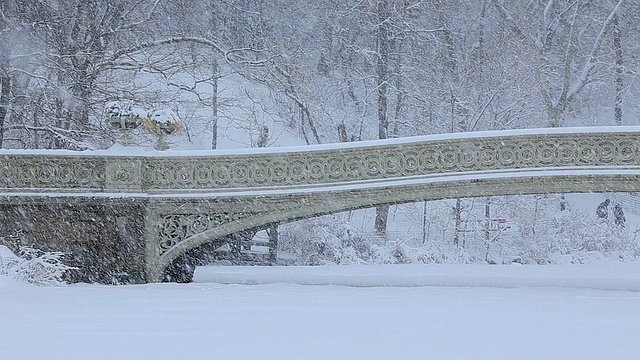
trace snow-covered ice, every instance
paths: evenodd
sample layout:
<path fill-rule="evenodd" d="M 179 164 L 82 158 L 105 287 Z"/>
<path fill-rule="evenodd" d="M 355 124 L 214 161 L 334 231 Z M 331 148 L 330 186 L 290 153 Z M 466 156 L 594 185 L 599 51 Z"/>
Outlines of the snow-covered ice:
<path fill-rule="evenodd" d="M 636 359 L 640 351 L 640 291 L 601 290 L 607 286 L 580 287 L 578 283 L 562 284 L 565 279 L 599 279 L 602 284 L 618 282 L 637 285 L 639 277 L 638 264 L 605 264 L 573 267 L 477 266 L 372 267 L 346 266 L 289 269 L 216 267 L 198 269 L 196 281 L 223 281 L 186 284 L 154 284 L 131 286 L 78 285 L 54 287 L 36 287 L 16 282 L 0 275 L 0 359 L 185 359 L 192 358 L 259 359 Z M 403 277 L 422 278 L 426 272 L 443 281 L 432 285 L 457 285 L 453 286 L 414 286 Z M 232 284 L 234 275 L 236 282 L 245 282 L 241 276 L 253 277 L 259 285 Z M 545 280 L 536 284 L 528 283 L 532 278 Z M 385 281 L 376 282 L 371 279 L 385 276 Z M 505 279 L 517 279 L 505 287 Z M 483 284 L 472 284 L 479 279 L 485 279 Z M 327 285 L 342 283 L 361 286 Z M 301 285 L 297 283 L 314 283 L 319 285 Z"/>

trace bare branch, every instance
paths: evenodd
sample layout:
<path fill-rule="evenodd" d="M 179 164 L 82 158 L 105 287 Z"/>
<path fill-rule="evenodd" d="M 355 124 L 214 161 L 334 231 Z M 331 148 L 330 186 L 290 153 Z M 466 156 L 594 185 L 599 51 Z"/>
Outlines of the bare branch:
<path fill-rule="evenodd" d="M 512 29 L 522 40 L 529 41 L 533 42 L 535 45 L 536 40 L 531 38 L 525 34 L 516 21 L 504 6 L 499 0 L 493 0 L 493 3 L 499 13 Z"/>
<path fill-rule="evenodd" d="M 603 24 L 596 38 L 579 77 L 569 90 L 567 96 L 567 100 L 570 101 L 575 97 L 590 80 L 590 76 L 596 65 L 595 59 L 602 42 L 605 32 L 612 22 L 616 14 L 624 1 L 625 0 L 619 0 Z"/>
<path fill-rule="evenodd" d="M 148 11 L 148 15 L 145 19 L 125 25 L 117 29 L 119 31 L 127 30 L 132 29 L 149 21 L 150 21 L 157 7 L 162 0 L 156 0 L 153 5 L 151 9 Z M 142 1 L 138 2 L 135 6 L 130 6 L 128 11 L 123 13 L 121 17 L 122 18 L 126 17 L 129 13 L 135 9 Z"/>
<path fill-rule="evenodd" d="M 213 49 L 224 57 L 228 62 L 238 64 L 256 66 L 260 66 L 270 62 L 278 56 L 273 56 L 267 59 L 255 60 L 249 59 L 238 54 L 249 51 L 256 54 L 268 51 L 266 50 L 259 50 L 244 48 L 232 49 L 226 50 L 216 42 L 207 38 L 187 36 L 180 36 L 178 37 L 172 37 L 143 43 L 124 49 L 117 51 L 107 60 L 97 63 L 95 67 L 102 67 L 115 65 L 120 58 L 124 56 L 130 56 L 143 50 L 161 46 L 182 43 L 194 43 L 204 45 Z"/>
<path fill-rule="evenodd" d="M 565 54 L 565 58 L 563 80 L 562 90 L 560 96 L 558 100 L 558 105 L 565 104 L 568 98 L 568 94 L 569 88 L 571 81 L 571 64 L 573 63 L 575 51 L 573 43 L 574 39 L 574 33 L 576 29 L 576 25 L 578 14 L 579 6 L 576 4 L 574 13 L 572 17 L 566 49 Z"/>

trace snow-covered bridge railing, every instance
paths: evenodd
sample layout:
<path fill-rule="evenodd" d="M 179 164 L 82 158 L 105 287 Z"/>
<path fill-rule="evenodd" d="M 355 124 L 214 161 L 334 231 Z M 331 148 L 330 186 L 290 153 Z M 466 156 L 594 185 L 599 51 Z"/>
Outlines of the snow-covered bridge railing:
<path fill-rule="evenodd" d="M 101 262 L 100 270 L 128 282 L 159 281 L 180 256 L 198 247 L 245 231 L 287 221 L 347 210 L 386 204 L 460 197 L 565 192 L 640 192 L 640 127 L 616 127 L 612 128 L 571 128 L 518 130 L 438 135 L 400 139 L 277 149 L 251 149 L 228 151 L 156 151 L 118 153 L 111 151 L 80 152 L 52 151 L 0 151 L 0 236 L 17 229 L 26 230 L 55 250 L 90 253 L 91 261 L 83 260 L 71 265 L 90 266 L 94 262 Z M 80 279 L 93 279 L 89 270 Z M 110 281 L 101 273 L 100 281 Z"/>
<path fill-rule="evenodd" d="M 41 193 L 64 192 L 90 196 L 94 193 L 197 194 L 247 190 L 304 189 L 341 185 L 355 185 L 380 181 L 404 180 L 451 175 L 470 175 L 484 173 L 512 173 L 516 170 L 543 171 L 555 169 L 630 168 L 640 165 L 640 127 L 618 128 L 579 128 L 539 129 L 449 134 L 387 140 L 285 148 L 251 149 L 231 151 L 186 151 L 122 153 L 107 151 L 83 152 L 55 151 L 0 151 L 0 192 Z"/>

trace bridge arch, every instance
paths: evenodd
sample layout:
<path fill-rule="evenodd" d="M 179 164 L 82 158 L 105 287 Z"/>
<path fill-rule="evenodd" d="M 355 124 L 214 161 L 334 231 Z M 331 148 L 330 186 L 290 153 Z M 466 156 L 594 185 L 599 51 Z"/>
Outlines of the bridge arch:
<path fill-rule="evenodd" d="M 285 223 L 340 212 L 378 206 L 423 201 L 490 196 L 523 195 L 555 193 L 573 193 L 640 192 L 640 168 L 591 167 L 587 169 L 572 167 L 557 169 L 487 172 L 470 172 L 465 174 L 445 175 L 435 178 L 420 178 L 360 184 L 357 188 L 347 184 L 340 189 L 333 188 L 329 191 L 311 191 L 307 189 L 304 194 L 292 194 L 282 195 L 281 200 L 286 203 L 299 205 L 240 218 L 193 235 L 178 243 L 160 256 L 155 269 L 150 269 L 151 278 L 158 282 L 166 267 L 179 257 L 188 251 L 231 234 L 276 223 Z M 278 197 L 266 199 L 272 203 Z"/>

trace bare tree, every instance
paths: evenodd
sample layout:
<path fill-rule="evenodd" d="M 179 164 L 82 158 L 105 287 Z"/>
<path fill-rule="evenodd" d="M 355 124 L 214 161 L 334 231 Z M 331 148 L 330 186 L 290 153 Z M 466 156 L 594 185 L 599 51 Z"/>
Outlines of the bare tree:
<path fill-rule="evenodd" d="M 501 17 L 521 41 L 526 43 L 535 60 L 534 64 L 538 83 L 538 89 L 546 109 L 550 127 L 561 126 L 567 109 L 586 86 L 595 80 L 594 75 L 603 67 L 599 60 L 600 51 L 605 36 L 625 0 L 620 0 L 605 12 L 591 14 L 590 4 L 577 1 L 557 1 L 551 0 L 533 7 L 533 14 L 526 14 L 534 18 L 530 23 L 525 19 L 518 20 L 514 16 L 500 0 L 493 0 L 494 5 Z"/>
<path fill-rule="evenodd" d="M 8 34 L 9 28 L 8 21 L 7 4 L 3 0 L 0 4 L 0 149 L 3 145 L 4 135 L 4 127 L 8 111 L 10 98 L 10 90 L 11 82 L 9 68 L 10 48 L 8 42 Z"/>
<path fill-rule="evenodd" d="M 612 41 L 615 60 L 615 90 L 614 113 L 614 123 L 617 125 L 622 125 L 623 116 L 622 107 L 623 103 L 624 81 L 623 45 L 622 42 L 622 31 L 619 20 L 619 16 L 616 14 L 613 19 L 612 28 L 613 37 Z"/>
<path fill-rule="evenodd" d="M 387 139 L 389 135 L 388 104 L 389 72 L 391 44 L 389 4 L 387 0 L 378 0 L 376 9 L 378 24 L 376 31 L 376 46 L 377 50 L 376 63 L 376 75 L 378 102 L 377 100 L 378 135 L 378 139 Z M 389 209 L 389 205 L 376 206 L 375 229 L 376 233 L 380 235 L 386 234 Z"/>

